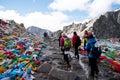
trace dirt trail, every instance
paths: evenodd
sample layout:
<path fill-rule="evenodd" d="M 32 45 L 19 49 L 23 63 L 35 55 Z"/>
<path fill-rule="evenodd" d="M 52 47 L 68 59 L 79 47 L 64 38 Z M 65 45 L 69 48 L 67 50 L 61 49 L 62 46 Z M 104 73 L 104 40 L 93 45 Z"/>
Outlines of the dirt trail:
<path fill-rule="evenodd" d="M 45 57 L 45 61 L 49 62 L 51 65 L 62 70 L 73 72 L 77 74 L 78 74 L 81 79 L 76 79 L 79 80 L 91 80 L 89 77 L 89 71 L 88 60 L 87 56 L 83 55 L 80 54 L 80 58 L 79 61 L 74 58 L 73 56 L 73 52 L 74 52 L 72 48 L 70 51 L 70 55 L 72 56 L 70 64 L 71 64 L 71 68 L 68 69 L 66 65 L 66 64 L 63 59 L 63 55 L 61 55 L 61 51 L 58 45 L 58 41 L 56 40 L 53 40 L 49 41 L 47 48 L 43 49 L 43 54 L 44 54 L 46 58 Z M 95 80 L 120 80 L 120 74 L 114 71 L 110 68 L 106 66 L 101 63 L 98 64 L 100 72 L 99 77 L 94 79 Z M 36 75 L 35 73 L 35 78 L 36 76 L 35 80 L 50 80 L 48 74 L 41 73 L 37 73 Z"/>

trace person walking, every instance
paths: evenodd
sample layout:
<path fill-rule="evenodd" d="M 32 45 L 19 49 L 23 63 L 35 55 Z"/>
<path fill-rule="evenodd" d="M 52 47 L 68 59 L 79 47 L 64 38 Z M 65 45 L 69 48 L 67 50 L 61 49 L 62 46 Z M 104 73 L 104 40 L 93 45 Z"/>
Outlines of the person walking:
<path fill-rule="evenodd" d="M 58 35 L 59 46 L 60 48 L 60 40 L 62 36 L 62 32 L 59 32 Z"/>
<path fill-rule="evenodd" d="M 67 64 L 67 67 L 72 67 L 70 65 L 68 55 L 69 57 L 69 52 L 68 52 L 70 48 L 66 48 L 65 44 L 66 43 L 67 43 L 67 42 L 66 42 L 65 42 L 65 38 L 67 41 L 68 37 L 63 33 L 61 38 L 60 39 L 60 45 L 63 56 L 65 62 L 66 60 Z M 68 41 L 68 43 L 69 44 L 71 42 Z"/>
<path fill-rule="evenodd" d="M 83 39 L 84 47 L 85 47 L 88 41 L 88 31 L 86 29 L 84 32 Z"/>
<path fill-rule="evenodd" d="M 97 59 L 99 58 L 95 57 L 95 54 L 99 53 L 94 51 L 96 51 L 95 48 L 93 52 L 92 49 L 93 51 L 93 46 L 91 45 L 96 45 L 94 44 L 98 42 L 97 41 L 93 35 L 94 34 L 90 33 L 88 35 L 89 40 L 88 38 L 88 43 L 87 44 L 84 48 L 84 50 L 87 50 L 88 52 L 89 63 L 91 71 L 90 72 L 90 77 L 93 78 L 94 78 L 95 75 L 98 75 L 99 71 L 97 63 Z"/>
<path fill-rule="evenodd" d="M 74 32 L 72 38 L 72 46 L 74 47 L 75 53 L 75 59 L 76 57 L 79 61 L 79 57 L 78 48 L 81 44 L 81 42 L 80 37 L 76 34 L 78 33 Z"/>

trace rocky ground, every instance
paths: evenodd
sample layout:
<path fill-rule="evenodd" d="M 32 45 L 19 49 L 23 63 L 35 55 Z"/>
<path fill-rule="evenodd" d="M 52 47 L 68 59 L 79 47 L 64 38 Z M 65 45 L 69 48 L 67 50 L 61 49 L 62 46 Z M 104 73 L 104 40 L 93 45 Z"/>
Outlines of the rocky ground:
<path fill-rule="evenodd" d="M 70 60 L 71 68 L 68 68 L 64 60 L 63 59 L 63 55 L 62 55 L 60 50 L 58 46 L 58 41 L 56 40 L 51 40 L 48 44 L 48 46 L 42 50 L 43 52 L 42 51 L 42 56 L 41 60 L 43 61 L 43 64 L 39 67 L 37 72 L 34 73 L 35 79 L 36 80 L 91 80 L 93 79 L 90 79 L 89 75 L 89 71 L 88 60 L 87 56 L 83 55 L 80 54 L 80 58 L 78 62 L 78 60 L 74 58 L 73 54 L 74 52 L 72 48 L 70 51 L 69 50 L 71 56 Z M 119 80 L 120 80 L 120 73 L 118 73 L 114 71 L 110 68 L 106 66 L 101 63 L 98 64 L 100 72 L 98 77 L 93 80 Z"/>

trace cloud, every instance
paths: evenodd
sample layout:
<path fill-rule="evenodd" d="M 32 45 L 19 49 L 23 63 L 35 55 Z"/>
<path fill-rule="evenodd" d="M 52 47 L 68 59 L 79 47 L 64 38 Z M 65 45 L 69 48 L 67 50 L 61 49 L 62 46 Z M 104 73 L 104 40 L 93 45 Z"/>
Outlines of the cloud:
<path fill-rule="evenodd" d="M 111 10 L 112 9 L 112 5 L 115 4 L 120 4 L 120 0 L 54 0 L 49 6 L 50 9 L 60 11 L 75 11 L 76 10 L 83 11 L 83 14 L 85 10 L 86 11 L 88 12 L 88 16 L 85 17 L 92 18 L 93 18 L 102 14 L 106 12 L 107 11 Z"/>
<path fill-rule="evenodd" d="M 89 3 L 88 9 L 89 17 L 92 18 L 93 18 L 102 14 L 103 14 L 108 11 L 112 10 L 113 4 L 120 4 L 120 0 L 103 0 L 105 1 L 101 0 L 93 0 L 93 2 Z"/>
<path fill-rule="evenodd" d="M 69 11 L 80 10 L 84 10 L 87 8 L 85 7 L 86 5 L 89 1 L 90 0 L 54 0 L 49 6 L 49 8 L 53 10 L 64 11 Z"/>
<path fill-rule="evenodd" d="M 35 12 L 27 14 L 24 16 L 22 16 L 14 10 L 9 10 L 5 11 L 0 11 L 1 18 L 7 19 L 12 20 L 10 19 L 14 20 L 19 23 L 24 23 L 24 24 L 26 28 L 30 26 L 36 26 L 44 29 L 48 29 L 52 31 L 55 31 L 63 28 L 63 24 L 67 24 L 65 22 L 69 20 L 69 17 L 66 15 L 60 12 L 53 12 L 48 14 L 44 14 L 40 12 Z"/>
<path fill-rule="evenodd" d="M 19 22 L 20 21 L 25 17 L 20 16 L 20 14 L 13 10 L 9 10 L 3 11 L 1 10 L 0 12 L 1 18 L 12 20 L 14 19 Z"/>
<path fill-rule="evenodd" d="M 93 2 L 89 4 L 88 9 L 89 7 L 88 11 L 89 13 L 89 17 L 93 17 L 92 18 L 99 15 L 104 13 L 109 10 L 111 10 L 111 6 L 113 2 L 113 0 L 103 0 L 105 1 L 101 0 L 94 0 Z"/>
<path fill-rule="evenodd" d="M 26 22 L 27 26 L 31 26 L 32 25 L 41 27 L 45 29 L 48 29 L 54 31 L 60 29 L 62 29 L 63 26 L 62 25 L 63 22 L 68 20 L 68 16 L 67 16 L 64 14 L 60 12 L 53 12 L 49 14 L 43 14 L 40 12 L 36 12 L 32 13 L 26 15 L 25 24 Z"/>
<path fill-rule="evenodd" d="M 116 4 L 120 4 L 120 0 L 114 0 L 112 1 Z"/>

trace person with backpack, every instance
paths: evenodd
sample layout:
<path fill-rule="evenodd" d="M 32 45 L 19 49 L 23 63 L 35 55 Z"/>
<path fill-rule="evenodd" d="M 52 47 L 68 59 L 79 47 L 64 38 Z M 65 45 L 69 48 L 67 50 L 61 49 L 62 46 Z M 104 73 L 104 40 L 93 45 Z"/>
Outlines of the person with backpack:
<path fill-rule="evenodd" d="M 98 65 L 97 64 L 97 60 L 100 56 L 101 54 L 101 50 L 99 46 L 98 47 L 98 42 L 97 41 L 91 32 L 90 34 L 89 32 L 88 37 L 89 39 L 87 44 L 84 48 L 84 50 L 87 50 L 88 52 L 89 63 L 91 71 L 90 72 L 90 77 L 93 78 L 94 78 L 95 74 L 97 76 L 99 72 Z"/>
<path fill-rule="evenodd" d="M 61 49 L 64 59 L 67 63 L 67 66 L 70 67 L 69 58 L 68 57 L 69 55 L 67 51 L 69 51 L 71 46 L 71 42 L 69 38 L 63 33 L 61 38 L 60 39 L 60 45 Z"/>
<path fill-rule="evenodd" d="M 85 47 L 88 41 L 88 31 L 86 29 L 84 32 L 83 39 L 84 47 Z"/>
<path fill-rule="evenodd" d="M 59 32 L 58 35 L 59 46 L 60 48 L 60 40 L 62 36 L 62 32 Z"/>
<path fill-rule="evenodd" d="M 79 60 L 78 48 L 81 44 L 81 42 L 80 38 L 77 34 L 76 32 L 73 33 L 72 42 L 72 46 L 74 47 L 75 51 L 75 58 L 77 58 Z"/>
<path fill-rule="evenodd" d="M 44 32 L 43 35 L 44 42 L 48 42 L 49 38 L 49 37 L 47 32 Z"/>

